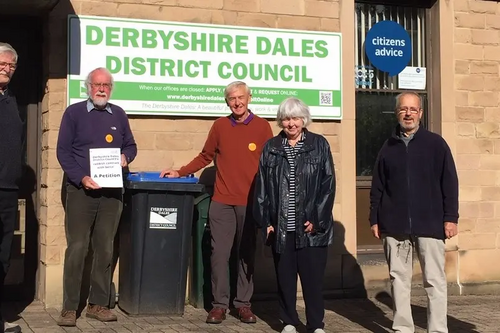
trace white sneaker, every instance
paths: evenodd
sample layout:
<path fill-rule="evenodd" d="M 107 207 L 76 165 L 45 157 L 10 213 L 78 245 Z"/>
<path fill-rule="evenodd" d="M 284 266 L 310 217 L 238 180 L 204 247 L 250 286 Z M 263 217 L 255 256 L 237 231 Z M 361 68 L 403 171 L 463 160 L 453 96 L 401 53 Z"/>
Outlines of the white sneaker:
<path fill-rule="evenodd" d="M 282 333 L 297 333 L 295 326 L 291 325 L 286 325 L 281 332 Z"/>
<path fill-rule="evenodd" d="M 324 333 L 326 332 L 322 329 L 316 329 L 315 328 L 314 333 Z"/>
<path fill-rule="evenodd" d="M 4 332 L 7 333 L 19 333 L 21 332 L 21 328 L 18 324 L 6 322 L 4 324 Z"/>

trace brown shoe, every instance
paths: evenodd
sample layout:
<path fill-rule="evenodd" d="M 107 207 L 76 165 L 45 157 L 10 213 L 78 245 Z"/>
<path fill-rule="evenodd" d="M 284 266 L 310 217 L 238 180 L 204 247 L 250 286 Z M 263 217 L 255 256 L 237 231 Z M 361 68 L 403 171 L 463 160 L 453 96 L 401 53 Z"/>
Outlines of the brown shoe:
<path fill-rule="evenodd" d="M 76 311 L 74 311 L 62 310 L 60 315 L 56 323 L 60 326 L 72 327 L 76 326 Z"/>
<path fill-rule="evenodd" d="M 241 307 L 240 309 L 239 307 L 238 313 L 240 321 L 244 323 L 256 323 L 257 319 L 256 317 L 251 310 L 251 308 L 249 307 Z"/>
<path fill-rule="evenodd" d="M 209 313 L 206 320 L 206 323 L 213 324 L 218 324 L 222 323 L 222 321 L 226 319 L 226 313 L 225 315 L 226 310 L 222 308 L 214 307 Z"/>
<path fill-rule="evenodd" d="M 102 322 L 108 322 L 117 321 L 117 317 L 114 313 L 113 314 L 109 308 L 98 305 L 93 305 L 89 304 L 87 308 L 86 315 L 86 317 L 96 319 Z"/>

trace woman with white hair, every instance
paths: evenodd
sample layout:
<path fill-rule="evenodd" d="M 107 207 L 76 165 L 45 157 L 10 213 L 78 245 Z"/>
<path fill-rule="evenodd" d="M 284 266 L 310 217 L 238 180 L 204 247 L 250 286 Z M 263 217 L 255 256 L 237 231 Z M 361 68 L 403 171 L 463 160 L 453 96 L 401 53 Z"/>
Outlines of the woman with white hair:
<path fill-rule="evenodd" d="M 300 322 L 296 309 L 297 275 L 300 277 L 306 309 L 307 322 L 306 327 L 308 332 L 323 333 L 324 305 L 322 293 L 323 285 L 323 278 L 327 260 L 327 248 L 333 241 L 333 218 L 332 214 L 335 192 L 335 177 L 333 160 L 329 144 L 323 136 L 310 132 L 306 128 L 311 122 L 310 110 L 299 98 L 288 98 L 279 105 L 276 123 L 283 129 L 280 133 L 266 143 L 261 156 L 255 187 L 254 215 L 257 223 L 265 233 L 266 241 L 272 248 L 277 279 L 280 309 L 279 314 L 284 326 L 283 333 L 294 333 Z"/>

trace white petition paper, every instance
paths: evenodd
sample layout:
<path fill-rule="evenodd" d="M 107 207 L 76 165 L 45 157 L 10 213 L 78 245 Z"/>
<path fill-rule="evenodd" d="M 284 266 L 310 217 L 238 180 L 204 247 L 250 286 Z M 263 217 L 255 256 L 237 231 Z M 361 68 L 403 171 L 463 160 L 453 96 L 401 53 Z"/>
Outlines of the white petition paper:
<path fill-rule="evenodd" d="M 119 148 L 97 148 L 95 149 L 90 149 L 89 153 L 90 159 L 90 167 L 91 177 L 97 184 L 103 188 L 122 188 L 123 186 L 121 159 L 121 152 Z"/>

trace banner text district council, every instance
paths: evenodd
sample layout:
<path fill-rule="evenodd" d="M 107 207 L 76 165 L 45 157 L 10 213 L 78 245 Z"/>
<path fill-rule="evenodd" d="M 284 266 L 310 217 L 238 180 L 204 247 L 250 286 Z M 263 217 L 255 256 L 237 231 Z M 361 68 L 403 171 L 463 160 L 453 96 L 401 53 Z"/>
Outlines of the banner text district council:
<path fill-rule="evenodd" d="M 322 59 L 327 57 L 329 53 L 327 41 L 323 40 L 288 38 L 270 38 L 263 36 L 255 36 L 255 50 L 249 50 L 248 43 L 251 37 L 244 35 L 234 35 L 197 32 L 173 31 L 111 27 L 102 28 L 97 26 L 86 25 L 86 44 L 90 46 L 103 45 L 107 47 L 186 51 L 190 52 L 221 53 L 240 55 L 256 54 L 256 58 L 268 56 L 278 56 L 312 58 Z M 203 59 L 178 59 L 143 57 L 128 57 L 107 54 L 106 59 L 106 66 L 113 74 L 120 73 L 126 74 L 168 77 L 209 78 L 209 71 L 212 66 L 216 66 L 216 73 L 220 79 L 228 79 L 232 77 L 239 80 L 245 79 L 282 82 L 313 82 L 313 78 L 308 75 L 307 66 L 301 65 L 234 62 L 222 61 L 215 64 L 211 60 Z"/>

